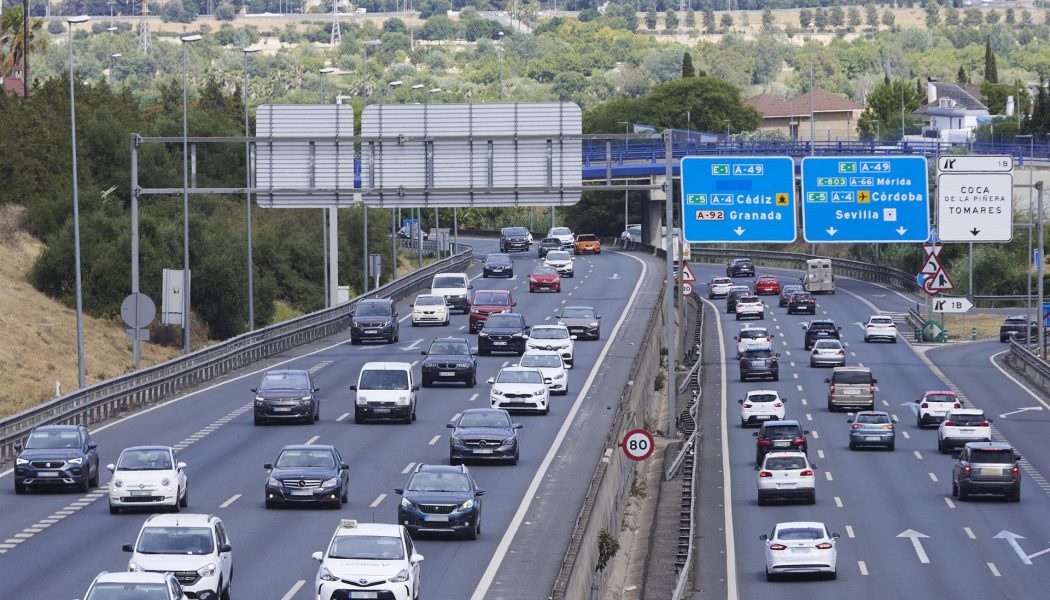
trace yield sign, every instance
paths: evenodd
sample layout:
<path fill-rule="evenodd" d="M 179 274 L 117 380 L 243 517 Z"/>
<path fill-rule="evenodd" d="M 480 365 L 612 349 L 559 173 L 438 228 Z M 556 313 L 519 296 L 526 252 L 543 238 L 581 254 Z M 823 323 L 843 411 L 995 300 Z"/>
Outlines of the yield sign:
<path fill-rule="evenodd" d="M 688 263 L 683 263 L 682 268 L 682 280 L 685 282 L 694 282 L 697 280 L 691 270 L 691 268 Z"/>

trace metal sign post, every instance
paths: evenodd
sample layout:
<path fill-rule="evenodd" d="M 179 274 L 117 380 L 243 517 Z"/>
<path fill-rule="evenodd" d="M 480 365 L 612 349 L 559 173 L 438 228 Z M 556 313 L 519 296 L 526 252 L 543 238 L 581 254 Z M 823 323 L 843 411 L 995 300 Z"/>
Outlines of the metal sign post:
<path fill-rule="evenodd" d="M 675 417 L 677 413 L 676 396 L 677 387 L 676 374 L 677 355 L 676 350 L 676 333 L 674 303 L 674 287 L 675 281 L 674 270 L 673 233 L 674 197 L 673 174 L 673 139 L 671 130 L 665 130 L 663 135 L 666 155 L 665 190 L 665 214 L 667 235 L 664 236 L 666 263 L 665 320 L 667 351 L 667 378 L 666 385 L 668 397 L 668 440 L 677 438 Z"/>

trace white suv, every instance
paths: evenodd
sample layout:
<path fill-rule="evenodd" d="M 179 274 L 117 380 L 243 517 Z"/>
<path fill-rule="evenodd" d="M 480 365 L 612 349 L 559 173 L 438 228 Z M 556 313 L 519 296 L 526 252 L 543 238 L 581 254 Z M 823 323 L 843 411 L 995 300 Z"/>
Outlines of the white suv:
<path fill-rule="evenodd" d="M 557 238 L 560 242 L 563 248 L 571 248 L 575 243 L 575 236 L 569 227 L 554 227 L 548 230 L 546 237 L 549 238 Z"/>
<path fill-rule="evenodd" d="M 750 349 L 769 349 L 774 336 L 768 332 L 768 328 L 747 324 L 741 326 L 740 332 L 734 339 L 737 343 L 736 353 L 738 358 L 742 356 L 743 352 Z"/>
<path fill-rule="evenodd" d="M 562 358 L 557 352 L 549 351 L 532 350 L 525 353 L 519 360 L 518 366 L 535 368 L 540 370 L 549 389 L 552 394 L 567 395 L 569 391 L 568 374 Z"/>
<path fill-rule="evenodd" d="M 578 339 L 576 335 L 571 335 L 567 327 L 563 325 L 534 325 L 529 332 L 529 337 L 526 341 L 526 352 L 536 350 L 555 351 L 561 356 L 567 368 L 572 368 L 574 364 L 574 341 Z"/>
<path fill-rule="evenodd" d="M 509 410 L 524 410 L 537 411 L 545 414 L 549 414 L 549 389 L 540 370 L 536 368 L 514 366 L 501 369 L 496 377 L 488 379 L 488 383 L 492 385 L 490 393 L 490 402 L 491 408 L 499 408 Z"/>
<path fill-rule="evenodd" d="M 229 600 L 232 588 L 233 567 L 232 547 L 221 519 L 213 515 L 195 514 L 176 515 L 153 515 L 145 521 L 134 544 L 125 544 L 122 550 L 133 553 L 128 565 L 128 571 L 155 573 L 173 573 L 185 592 L 197 598 L 218 598 Z"/>
<path fill-rule="evenodd" d="M 741 407 L 741 427 L 747 427 L 752 424 L 759 424 L 765 421 L 772 421 L 783 420 L 787 414 L 784 406 L 785 400 L 780 398 L 778 392 L 774 390 L 752 390 L 747 392 L 747 397 L 738 401 Z"/>
<path fill-rule="evenodd" d="M 408 424 L 416 419 L 417 393 L 419 386 L 414 383 L 414 372 L 411 364 L 406 362 L 369 362 L 364 364 L 360 372 L 357 385 L 348 388 L 356 393 L 355 402 L 354 423 L 361 423 L 367 420 L 396 420 Z"/>
<path fill-rule="evenodd" d="M 805 453 L 799 452 L 770 452 L 765 457 L 761 466 L 755 467 L 758 472 L 757 485 L 757 502 L 761 507 L 771 500 L 784 499 L 801 499 L 808 504 L 815 504 L 815 480 L 814 471 L 816 465 L 810 464 Z"/>
<path fill-rule="evenodd" d="M 85 600 L 137 600 L 141 598 L 149 598 L 153 600 L 189 600 L 175 577 L 170 573 L 141 573 L 119 572 L 102 572 L 95 577 L 84 597 Z M 197 596 L 198 600 L 214 600 L 210 593 Z"/>
<path fill-rule="evenodd" d="M 963 408 L 961 401 L 953 391 L 926 391 L 921 399 L 915 401 L 917 405 L 916 423 L 919 428 L 924 428 L 932 424 L 939 424 L 951 410 Z"/>
<path fill-rule="evenodd" d="M 866 343 L 878 339 L 885 339 L 895 344 L 897 340 L 897 328 L 892 318 L 888 316 L 871 315 L 865 326 L 864 340 Z"/>
<path fill-rule="evenodd" d="M 951 450 L 952 448 L 962 446 L 969 442 L 991 442 L 991 419 L 987 418 L 981 409 L 953 409 L 945 415 L 944 420 L 940 424 L 938 432 L 938 450 L 943 453 Z"/>
<path fill-rule="evenodd" d="M 741 296 L 737 301 L 735 308 L 735 316 L 738 321 L 742 319 L 756 317 L 761 320 L 764 320 L 765 303 L 756 296 Z"/>
<path fill-rule="evenodd" d="M 147 508 L 163 506 L 177 512 L 188 504 L 188 483 L 185 470 L 187 465 L 178 461 L 176 452 L 169 446 L 141 446 L 128 448 L 122 451 L 116 464 L 109 464 L 105 467 L 113 474 L 109 484 L 109 508 L 111 514 L 117 514 L 124 508 Z"/>
<path fill-rule="evenodd" d="M 555 268 L 562 277 L 570 278 L 574 278 L 574 258 L 566 251 L 561 251 L 553 250 L 548 252 L 544 258 L 544 265 Z"/>
<path fill-rule="evenodd" d="M 389 597 L 398 600 L 415 600 L 420 595 L 420 563 L 425 558 L 417 553 L 412 539 L 405 528 L 399 524 L 360 523 L 351 519 L 341 519 L 326 551 L 313 553 L 312 557 L 320 563 L 313 588 L 316 592 L 316 600 L 330 600 L 335 597 L 342 598 Z"/>

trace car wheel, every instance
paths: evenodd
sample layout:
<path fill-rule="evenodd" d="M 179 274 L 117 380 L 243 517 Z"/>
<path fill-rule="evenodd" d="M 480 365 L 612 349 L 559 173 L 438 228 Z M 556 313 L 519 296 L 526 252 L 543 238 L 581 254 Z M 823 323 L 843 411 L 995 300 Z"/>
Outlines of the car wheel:
<path fill-rule="evenodd" d="M 112 504 L 109 505 L 109 510 L 110 514 L 119 514 L 123 511 L 122 510 L 121 508 Z"/>
<path fill-rule="evenodd" d="M 542 412 L 543 415 L 549 415 L 550 408 L 549 403 L 544 407 L 544 408 Z"/>
<path fill-rule="evenodd" d="M 852 441 L 850 441 L 849 444 L 849 450 L 854 451 L 857 449 L 857 445 Z"/>
<path fill-rule="evenodd" d="M 16 482 L 14 487 L 15 489 L 15 493 L 18 495 L 22 495 L 26 493 L 26 487 L 23 485 Z"/>
<path fill-rule="evenodd" d="M 256 414 L 253 418 L 254 425 L 259 426 L 261 426 L 265 424 L 265 420 L 261 417 L 257 415 Z"/>
<path fill-rule="evenodd" d="M 362 411 L 355 409 L 354 418 L 354 424 L 365 423 L 365 417 Z"/>
<path fill-rule="evenodd" d="M 938 451 L 943 454 L 947 451 L 947 447 L 943 440 L 939 439 L 938 440 Z"/>
<path fill-rule="evenodd" d="M 89 486 L 93 488 L 99 486 L 99 482 L 100 474 L 98 469 L 96 468 L 95 474 L 91 477 Z"/>
<path fill-rule="evenodd" d="M 916 427 L 920 429 L 924 429 L 925 428 L 925 424 L 922 418 L 917 416 L 916 421 Z"/>
<path fill-rule="evenodd" d="M 476 375 L 477 374 L 473 375 L 468 383 L 468 387 L 473 388 L 475 387 L 477 382 L 476 379 Z"/>
<path fill-rule="evenodd" d="M 222 584 L 220 580 L 220 600 L 231 600 L 232 592 L 232 571 L 231 574 L 231 578 L 224 588 Z"/>
<path fill-rule="evenodd" d="M 517 465 L 519 461 L 519 455 L 518 451 L 516 451 L 514 456 L 509 461 L 511 465 Z"/>
<path fill-rule="evenodd" d="M 767 503 L 766 499 L 761 495 L 760 494 L 757 498 L 757 505 L 760 506 L 765 506 Z"/>
<path fill-rule="evenodd" d="M 78 491 L 85 492 L 89 492 L 91 488 L 90 476 L 85 476 L 83 482 L 78 485 Z"/>
<path fill-rule="evenodd" d="M 811 359 L 810 363 L 810 367 L 812 368 L 816 367 L 816 365 Z"/>
<path fill-rule="evenodd" d="M 777 372 L 772 376 L 773 381 L 779 381 L 779 373 Z"/>
<path fill-rule="evenodd" d="M 969 491 L 962 485 L 958 485 L 958 499 L 961 501 L 965 501 L 969 499 Z"/>
<path fill-rule="evenodd" d="M 467 540 L 476 540 L 478 536 L 479 531 L 479 527 L 477 521 L 475 526 L 470 529 L 465 535 Z"/>
<path fill-rule="evenodd" d="M 891 452 L 895 450 L 895 442 L 892 442 L 886 446 L 886 449 Z"/>
<path fill-rule="evenodd" d="M 741 428 L 746 428 L 748 427 L 748 423 L 747 420 L 742 417 L 741 418 L 740 420 Z"/>
<path fill-rule="evenodd" d="M 450 317 L 446 317 L 446 319 L 443 324 L 445 326 L 451 325 L 450 324 Z"/>
<path fill-rule="evenodd" d="M 808 496 L 807 500 L 807 504 L 811 505 L 815 505 L 816 502 L 815 491 Z"/>
<path fill-rule="evenodd" d="M 183 508 L 188 507 L 188 485 L 183 491 L 182 497 L 179 501 L 179 506 Z"/>
<path fill-rule="evenodd" d="M 277 504 L 273 501 L 269 499 L 265 500 L 265 508 L 268 509 L 273 509 L 277 508 Z"/>
<path fill-rule="evenodd" d="M 952 482 L 951 489 L 951 493 L 952 497 L 957 497 L 958 495 L 958 487 L 957 483 L 953 480 Z"/>
<path fill-rule="evenodd" d="M 416 406 L 417 405 L 413 404 L 411 410 L 411 418 L 410 416 L 411 421 L 410 422 L 416 421 L 417 417 L 416 410 Z"/>
<path fill-rule="evenodd" d="M 411 327 L 416 327 L 417 325 L 416 321 L 414 320 L 412 320 L 411 323 Z"/>
<path fill-rule="evenodd" d="M 1008 495 L 1008 500 L 1011 502 L 1020 502 L 1020 490 L 1019 488 L 1014 491 Z"/>
<path fill-rule="evenodd" d="M 739 377 L 741 382 L 746 382 L 747 380 L 747 379 L 746 375 L 742 372 L 741 372 Z"/>
<path fill-rule="evenodd" d="M 774 581 L 775 579 L 775 575 L 767 570 L 765 574 L 766 580 L 767 581 Z"/>
<path fill-rule="evenodd" d="M 175 501 L 171 507 L 171 508 L 170 512 L 174 513 L 178 513 L 182 511 L 181 510 L 180 504 L 177 500 L 176 503 Z"/>
<path fill-rule="evenodd" d="M 343 493 L 340 499 L 342 504 L 347 504 L 348 502 L 348 491 L 344 489 Z"/>
<path fill-rule="evenodd" d="M 319 405 L 313 417 L 313 421 L 317 423 L 320 419 L 319 408 Z"/>
<path fill-rule="evenodd" d="M 359 339 L 352 336 L 351 335 L 350 344 L 353 345 L 358 345 L 361 343 Z"/>

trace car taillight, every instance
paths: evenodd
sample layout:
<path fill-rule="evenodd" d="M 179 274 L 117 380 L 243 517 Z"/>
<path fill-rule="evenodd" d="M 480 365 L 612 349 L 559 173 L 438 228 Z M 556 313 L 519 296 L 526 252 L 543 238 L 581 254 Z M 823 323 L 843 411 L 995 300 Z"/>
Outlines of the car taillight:
<path fill-rule="evenodd" d="M 929 404 L 927 402 L 923 402 L 920 406 L 922 407 L 920 408 L 929 408 Z"/>
<path fill-rule="evenodd" d="M 830 386 L 830 394 L 834 395 L 835 391 L 835 385 L 833 382 Z"/>
<path fill-rule="evenodd" d="M 800 445 L 805 444 L 806 440 L 802 437 L 798 437 L 793 440 L 792 444 L 795 445 Z"/>
<path fill-rule="evenodd" d="M 1019 477 L 1019 467 L 1015 466 L 1014 466 L 1011 471 L 1013 480 L 1014 479 L 1018 479 Z"/>
<path fill-rule="evenodd" d="M 962 408 L 960 403 L 956 402 L 953 406 L 953 408 L 960 409 L 958 408 Z"/>
<path fill-rule="evenodd" d="M 827 550 L 832 548 L 832 544 L 826 542 L 815 545 L 816 549 Z"/>
<path fill-rule="evenodd" d="M 752 404 L 746 403 L 742 405 L 745 408 L 751 408 L 752 406 Z"/>
<path fill-rule="evenodd" d="M 766 478 L 774 476 L 771 472 L 767 471 L 760 471 L 760 478 Z"/>
<path fill-rule="evenodd" d="M 780 402 L 775 402 L 773 405 L 773 406 L 778 408 L 783 406 L 784 405 Z"/>
<path fill-rule="evenodd" d="M 882 429 L 887 430 L 891 430 L 895 427 L 891 424 L 884 424 L 882 427 Z"/>
<path fill-rule="evenodd" d="M 800 474 L 800 476 L 804 476 L 808 477 L 809 476 L 813 476 L 814 474 L 812 470 L 806 469 L 808 470 L 803 470 Z"/>
<path fill-rule="evenodd" d="M 990 425 L 990 423 L 986 421 L 978 424 L 977 426 L 982 427 L 989 427 Z"/>
<path fill-rule="evenodd" d="M 853 425 L 852 423 L 851 429 L 861 429 L 862 427 L 862 425 L 858 423 L 854 423 Z"/>
<path fill-rule="evenodd" d="M 761 439 L 758 441 L 758 445 L 763 447 L 767 446 L 771 446 L 771 441 L 767 439 Z"/>
<path fill-rule="evenodd" d="M 782 544 L 772 544 L 769 546 L 769 550 L 776 550 L 774 551 L 784 550 L 788 547 Z"/>
<path fill-rule="evenodd" d="M 869 384 L 869 392 L 873 394 L 874 392 L 874 384 Z"/>
<path fill-rule="evenodd" d="M 844 356 L 844 352 L 845 351 L 841 350 L 837 352 L 838 357 L 839 356 Z"/>
<path fill-rule="evenodd" d="M 952 421 L 945 421 L 943 424 L 950 427 L 952 426 L 956 426 L 956 423 Z"/>

